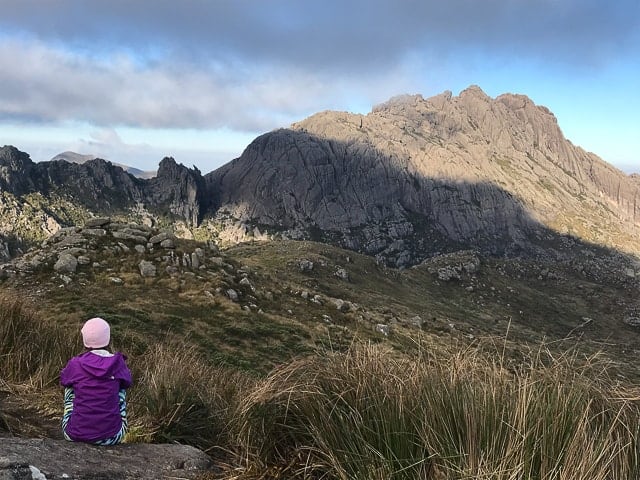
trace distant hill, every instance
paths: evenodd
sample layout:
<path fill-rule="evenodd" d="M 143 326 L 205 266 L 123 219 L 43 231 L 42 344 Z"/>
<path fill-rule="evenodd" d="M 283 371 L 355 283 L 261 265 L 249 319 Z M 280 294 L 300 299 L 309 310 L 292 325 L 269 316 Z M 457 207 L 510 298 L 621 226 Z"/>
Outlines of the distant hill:
<path fill-rule="evenodd" d="M 50 161 L 58 161 L 63 160 L 72 163 L 81 164 L 99 157 L 92 155 L 85 155 L 70 151 L 65 151 L 54 156 Z M 156 175 L 156 171 L 145 171 L 115 162 L 110 162 L 117 166 L 121 167 L 125 171 L 139 178 L 151 178 Z"/>

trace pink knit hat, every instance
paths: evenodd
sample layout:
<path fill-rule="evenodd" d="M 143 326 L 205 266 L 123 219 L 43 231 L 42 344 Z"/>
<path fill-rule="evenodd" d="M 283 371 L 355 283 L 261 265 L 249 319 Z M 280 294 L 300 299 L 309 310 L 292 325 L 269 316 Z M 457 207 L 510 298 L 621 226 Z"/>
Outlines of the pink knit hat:
<path fill-rule="evenodd" d="M 106 347 L 110 341 L 110 326 L 103 318 L 92 318 L 85 323 L 81 330 L 84 346 L 88 348 L 99 348 Z"/>

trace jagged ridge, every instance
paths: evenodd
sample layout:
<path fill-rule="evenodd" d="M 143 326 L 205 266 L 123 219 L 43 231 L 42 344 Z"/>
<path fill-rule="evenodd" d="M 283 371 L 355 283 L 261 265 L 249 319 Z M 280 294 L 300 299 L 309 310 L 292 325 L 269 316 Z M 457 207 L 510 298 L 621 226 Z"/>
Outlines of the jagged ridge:
<path fill-rule="evenodd" d="M 421 95 L 397 97 L 374 108 L 367 116 L 338 112 L 321 112 L 289 128 L 259 136 L 240 157 L 207 177 L 219 192 L 220 210 L 243 221 L 301 231 L 307 236 L 315 229 L 333 233 L 342 245 L 371 253 L 395 254 L 397 263 L 406 263 L 411 251 L 422 238 L 421 255 L 429 254 L 446 244 L 479 246 L 495 253 L 524 250 L 551 232 L 574 235 L 590 241 L 637 252 L 639 182 L 565 140 L 553 114 L 522 95 L 504 94 L 493 100 L 474 85 L 455 98 L 450 91 L 425 100 Z"/>

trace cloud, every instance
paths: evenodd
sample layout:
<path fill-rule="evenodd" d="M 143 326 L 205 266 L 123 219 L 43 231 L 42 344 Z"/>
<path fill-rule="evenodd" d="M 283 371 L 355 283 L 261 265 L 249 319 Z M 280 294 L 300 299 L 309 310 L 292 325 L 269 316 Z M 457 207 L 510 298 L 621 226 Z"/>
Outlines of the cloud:
<path fill-rule="evenodd" d="M 637 58 L 640 47 L 640 2 L 629 0 L 610 2 L 597 0 L 365 0 L 307 2 L 296 0 L 137 0 L 55 0 L 2 0 L 0 27 L 0 122 L 55 124 L 81 122 L 99 127 L 227 129 L 259 132 L 286 125 L 318 110 L 373 104 L 400 93 L 424 92 L 426 82 L 454 89 L 445 72 L 471 72 L 479 66 L 529 62 L 547 64 L 572 71 L 597 70 L 626 57 Z"/>
<path fill-rule="evenodd" d="M 250 66 L 239 63 L 194 65 L 177 61 L 141 64 L 131 55 L 120 53 L 98 57 L 53 47 L 31 40 L 5 40 L 0 47 L 0 121 L 22 121 L 30 123 L 58 123 L 79 121 L 98 126 L 132 126 L 144 128 L 197 128 L 206 129 L 227 128 L 244 131 L 263 131 L 288 124 L 316 110 L 319 105 L 329 108 L 345 103 L 345 99 L 354 91 L 367 95 L 376 95 L 377 88 L 371 78 L 358 75 L 338 77 L 291 66 Z M 380 83 L 396 87 L 409 77 L 401 69 L 383 72 L 378 76 Z"/>
<path fill-rule="evenodd" d="M 598 0 L 364 0 L 309 2 L 294 0 L 183 0 L 179 2 L 164 0 L 131 1 L 127 0 L 59 0 L 55 2 L 43 2 L 39 0 L 4 0 L 0 26 L 6 31 L 21 32 L 47 41 L 54 41 L 81 48 L 110 50 L 116 45 L 152 59 L 170 55 L 196 62 L 239 60 L 253 64 L 280 64 L 331 71 L 370 70 L 399 63 L 407 53 L 416 50 L 432 54 L 454 55 L 460 49 L 476 49 L 548 60 L 574 65 L 603 63 L 626 48 L 638 46 L 640 4 L 635 0 L 602 1 Z"/>
<path fill-rule="evenodd" d="M 100 126 L 125 125 L 160 128 L 171 127 L 219 128 L 226 127 L 243 130 L 260 130 L 273 127 L 275 118 L 290 119 L 310 107 L 310 99 L 328 95 L 329 90 L 317 79 L 303 71 L 289 70 L 250 70 L 241 66 L 215 67 L 211 68 L 171 63 L 140 66 L 129 56 L 123 54 L 99 59 L 49 47 L 40 43 L 17 41 L 4 41 L 0 46 L 0 119 L 33 122 L 59 122 L 81 120 Z"/>

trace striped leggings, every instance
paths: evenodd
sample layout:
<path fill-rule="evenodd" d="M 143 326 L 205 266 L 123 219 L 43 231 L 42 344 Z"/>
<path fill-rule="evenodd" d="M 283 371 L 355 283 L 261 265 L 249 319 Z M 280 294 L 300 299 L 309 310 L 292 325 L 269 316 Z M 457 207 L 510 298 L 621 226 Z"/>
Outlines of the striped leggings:
<path fill-rule="evenodd" d="M 126 409 L 126 389 L 120 389 L 119 394 L 119 404 L 120 414 L 122 421 L 122 426 L 119 432 L 112 437 L 92 442 L 92 444 L 106 446 L 111 445 L 115 445 L 122 442 L 128 430 L 128 423 Z M 66 429 L 72 413 L 73 411 L 73 401 L 75 396 L 73 388 L 69 387 L 66 387 L 64 393 L 64 410 L 62 420 L 62 430 L 64 438 L 69 441 L 74 441 L 66 434 Z"/>

